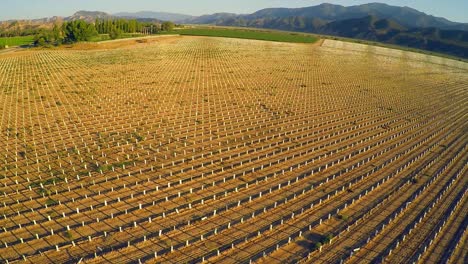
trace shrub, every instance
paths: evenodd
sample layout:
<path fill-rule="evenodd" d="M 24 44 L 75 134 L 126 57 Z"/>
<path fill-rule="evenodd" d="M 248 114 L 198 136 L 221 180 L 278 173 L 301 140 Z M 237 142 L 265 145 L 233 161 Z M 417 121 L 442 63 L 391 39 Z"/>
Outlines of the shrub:
<path fill-rule="evenodd" d="M 320 241 L 320 243 L 325 244 L 326 244 L 330 243 L 333 238 L 333 235 L 332 234 L 328 234 L 323 236 L 322 237 Z"/>
<path fill-rule="evenodd" d="M 62 25 L 62 30 L 64 37 L 65 42 L 70 43 L 82 41 L 87 41 L 92 40 L 90 39 L 98 34 L 94 25 L 82 20 L 76 20 L 78 21 L 66 22 Z"/>
<path fill-rule="evenodd" d="M 317 242 L 313 244 L 311 248 L 312 251 L 318 250 L 321 246 L 322 248 L 322 244 L 321 242 Z"/>
<path fill-rule="evenodd" d="M 45 203 L 47 206 L 51 206 L 59 204 L 58 203 L 58 202 L 54 200 L 49 198 Z"/>
<path fill-rule="evenodd" d="M 348 219 L 348 216 L 344 214 L 339 214 L 337 215 L 338 219 L 345 221 L 349 220 Z"/>
<path fill-rule="evenodd" d="M 174 29 L 175 25 L 173 22 L 164 22 L 163 24 L 162 22 L 161 29 L 163 31 L 172 31 Z"/>
<path fill-rule="evenodd" d="M 143 141 L 145 138 L 136 132 L 135 132 L 131 134 L 133 135 L 133 137 L 139 141 Z"/>
<path fill-rule="evenodd" d="M 36 46 L 47 47 L 52 45 L 52 36 L 49 31 L 43 30 L 42 29 L 39 33 L 34 36 L 34 45 Z"/>
<path fill-rule="evenodd" d="M 98 172 L 104 172 L 112 170 L 112 165 L 102 165 L 96 168 L 97 173 Z"/>
<path fill-rule="evenodd" d="M 109 37 L 114 40 L 115 39 L 121 38 L 122 34 L 123 34 L 122 30 L 118 29 L 120 28 L 114 27 L 109 34 Z"/>
<path fill-rule="evenodd" d="M 73 238 L 73 237 L 70 231 L 65 231 L 64 233 L 64 237 L 70 240 Z"/>

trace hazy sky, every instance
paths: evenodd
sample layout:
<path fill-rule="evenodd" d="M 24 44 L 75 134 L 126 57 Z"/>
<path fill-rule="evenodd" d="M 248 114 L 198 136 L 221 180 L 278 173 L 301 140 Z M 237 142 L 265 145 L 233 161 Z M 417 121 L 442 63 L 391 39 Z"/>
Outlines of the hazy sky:
<path fill-rule="evenodd" d="M 371 1 L 361 0 L 331 0 L 327 1 L 319 0 L 0 0 L 0 20 L 26 18 L 37 18 L 55 16 L 68 16 L 79 10 L 102 11 L 110 13 L 125 11 L 133 12 L 146 10 L 151 11 L 159 11 L 180 13 L 194 15 L 200 15 L 218 12 L 249 13 L 268 7 L 300 7 L 316 5 L 324 2 L 338 4 L 347 6 L 372 2 L 380 2 L 392 5 L 412 7 L 421 11 L 432 15 L 444 17 L 453 21 L 462 22 L 468 22 L 468 0 L 391 0 L 381 1 L 375 0 Z"/>

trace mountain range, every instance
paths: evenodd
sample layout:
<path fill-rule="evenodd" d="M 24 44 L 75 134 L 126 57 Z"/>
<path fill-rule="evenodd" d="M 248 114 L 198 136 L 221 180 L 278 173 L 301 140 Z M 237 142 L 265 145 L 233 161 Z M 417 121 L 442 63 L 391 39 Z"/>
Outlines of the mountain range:
<path fill-rule="evenodd" d="M 468 23 L 459 23 L 450 21 L 444 18 L 432 16 L 408 7 L 400 7 L 379 3 L 371 3 L 360 5 L 347 7 L 339 5 L 327 4 L 301 8 L 271 8 L 260 10 L 252 14 L 240 15 L 225 13 L 221 13 L 202 16 L 179 22 L 199 24 L 236 25 L 248 24 L 246 25 L 261 25 L 263 20 L 275 20 L 289 18 L 302 18 L 306 20 L 314 19 L 323 25 L 330 22 L 351 19 L 361 18 L 369 16 L 373 16 L 382 19 L 388 19 L 393 20 L 406 27 L 411 28 L 421 28 L 434 27 L 442 29 L 459 30 L 468 30 Z"/>
<path fill-rule="evenodd" d="M 119 18 L 135 19 L 143 21 L 171 21 L 183 24 L 205 24 L 223 26 L 250 27 L 304 32 L 375 41 L 448 54 L 468 59 L 468 23 L 458 23 L 439 17 L 432 16 L 408 7 L 400 7 L 379 3 L 366 4 L 346 7 L 341 5 L 325 4 L 301 8 L 269 8 L 260 10 L 251 14 L 218 13 L 199 16 L 160 12 L 144 11 L 134 13 L 126 12 L 111 14 L 95 11 L 79 11 L 70 17 L 56 17 L 31 20 L 15 21 L 16 25 L 30 24 L 39 27 L 49 26 L 57 22 L 82 19 L 92 23 L 96 19 Z M 8 26 L 8 23 L 0 23 L 0 28 Z"/>
<path fill-rule="evenodd" d="M 408 7 L 399 7 L 378 3 L 371 3 L 362 5 L 346 7 L 332 4 L 323 4 L 316 6 L 300 8 L 270 8 L 261 10 L 251 14 L 241 15 L 226 13 L 220 13 L 193 18 L 180 22 L 194 24 L 209 24 L 223 26 L 250 27 L 274 29 L 313 33 L 374 41 L 443 53 L 468 59 L 468 24 L 453 22 L 444 18 L 432 16 Z"/>
<path fill-rule="evenodd" d="M 172 22 L 188 21 L 195 18 L 196 17 L 188 15 L 173 13 L 161 12 L 145 11 L 141 11 L 133 13 L 129 12 L 120 12 L 113 15 L 117 17 L 130 18 L 142 19 L 149 18 L 165 21 L 174 21 Z"/>
<path fill-rule="evenodd" d="M 163 17 L 154 12 L 151 17 L 163 20 L 171 20 L 178 23 L 191 24 L 206 24 L 222 26 L 251 27 L 303 32 L 375 41 L 442 53 L 460 57 L 468 58 L 468 24 L 453 22 L 444 18 L 432 16 L 408 7 L 400 7 L 379 3 L 372 3 L 347 7 L 339 5 L 327 4 L 301 8 L 273 8 L 263 9 L 251 14 L 217 13 L 195 17 L 186 17 L 182 15 Z M 125 17 L 143 17 L 146 12 L 135 13 L 125 13 Z"/>

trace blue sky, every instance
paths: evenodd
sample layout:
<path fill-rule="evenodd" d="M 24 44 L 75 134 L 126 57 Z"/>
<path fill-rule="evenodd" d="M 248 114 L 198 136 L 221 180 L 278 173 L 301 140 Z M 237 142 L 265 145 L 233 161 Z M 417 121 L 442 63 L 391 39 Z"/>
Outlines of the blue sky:
<path fill-rule="evenodd" d="M 114 13 L 122 11 L 143 11 L 141 10 L 172 12 L 194 15 L 198 15 L 219 12 L 250 13 L 263 8 L 272 7 L 301 7 L 315 5 L 325 2 L 343 5 L 347 6 L 372 2 L 380 2 L 400 6 L 408 6 L 432 15 L 444 17 L 453 21 L 468 23 L 468 0 L 391 0 L 381 1 L 375 0 L 371 1 L 361 0 L 331 0 L 327 1 L 319 0 L 0 0 L 0 20 L 26 18 L 36 18 L 54 16 L 68 16 L 79 10 L 96 10 L 110 13 Z"/>

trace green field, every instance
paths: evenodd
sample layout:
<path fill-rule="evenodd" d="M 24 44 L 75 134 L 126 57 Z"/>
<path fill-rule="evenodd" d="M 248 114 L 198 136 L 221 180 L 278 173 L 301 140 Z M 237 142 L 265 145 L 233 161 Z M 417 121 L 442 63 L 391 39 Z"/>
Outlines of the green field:
<path fill-rule="evenodd" d="M 175 30 L 171 33 L 183 35 L 200 36 L 224 37 L 233 38 L 250 39 L 282 42 L 303 43 L 313 43 L 319 39 L 311 35 L 307 35 L 299 33 L 295 33 L 275 31 L 269 31 L 246 29 L 241 29 L 235 28 L 231 29 L 219 28 L 190 28 L 186 29 L 181 29 Z"/>
<path fill-rule="evenodd" d="M 203 36 L 224 37 L 237 38 L 252 39 L 265 40 L 283 42 L 306 43 L 313 43 L 320 39 L 329 39 L 375 46 L 414 52 L 429 55 L 452 59 L 460 61 L 468 61 L 465 59 L 441 53 L 428 51 L 414 48 L 364 40 L 347 38 L 334 36 L 320 35 L 315 35 L 291 32 L 249 28 L 227 27 L 210 27 L 206 26 L 204 27 L 200 27 L 181 29 L 177 29 L 168 33 L 171 34 L 190 35 L 197 36 Z"/>
<path fill-rule="evenodd" d="M 179 29 L 172 32 L 167 32 L 170 34 L 174 34 L 198 36 L 226 37 L 231 38 L 252 39 L 282 42 L 303 43 L 313 43 L 319 39 L 311 35 L 307 35 L 299 33 L 274 31 L 268 31 L 249 29 L 241 29 L 235 28 L 231 29 L 219 28 L 188 28 L 186 29 Z M 26 36 L 22 37 L 0 38 L 0 45 L 17 46 L 28 45 L 33 43 L 34 36 Z M 95 42 L 111 40 L 108 34 L 100 34 L 89 41 Z M 120 37 L 121 39 L 130 38 L 141 37 L 141 34 L 135 34 L 125 33 Z"/>
<path fill-rule="evenodd" d="M 19 46 L 32 44 L 34 40 L 34 36 L 22 36 L 20 37 L 8 37 L 0 38 L 0 45 L 15 46 Z"/>
<path fill-rule="evenodd" d="M 90 42 L 94 42 L 107 41 L 112 40 L 109 35 L 110 34 L 99 34 L 91 39 Z M 142 37 L 146 36 L 145 35 L 138 33 L 123 33 L 118 39 L 137 38 Z"/>

